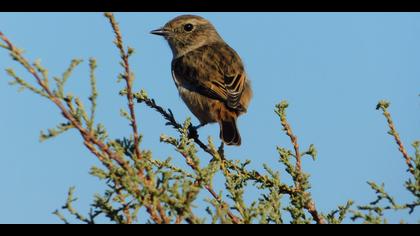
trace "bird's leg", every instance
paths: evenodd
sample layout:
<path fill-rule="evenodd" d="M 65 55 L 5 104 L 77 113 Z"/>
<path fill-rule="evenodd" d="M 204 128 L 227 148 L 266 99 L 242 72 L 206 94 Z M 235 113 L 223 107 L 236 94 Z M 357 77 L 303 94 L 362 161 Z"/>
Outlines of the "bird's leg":
<path fill-rule="evenodd" d="M 208 124 L 206 123 L 200 123 L 200 124 L 196 126 L 191 126 L 195 129 L 198 130 L 200 128 L 205 126 L 206 125 Z"/>
<path fill-rule="evenodd" d="M 222 160 L 225 160 L 224 149 L 224 143 L 222 140 L 221 143 L 218 149 L 219 156 L 220 156 Z"/>

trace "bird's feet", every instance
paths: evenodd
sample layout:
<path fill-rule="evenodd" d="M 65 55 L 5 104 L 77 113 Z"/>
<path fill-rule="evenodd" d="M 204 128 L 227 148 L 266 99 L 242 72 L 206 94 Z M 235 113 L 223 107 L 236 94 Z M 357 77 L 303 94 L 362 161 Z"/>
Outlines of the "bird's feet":
<path fill-rule="evenodd" d="M 206 125 L 206 123 L 202 123 L 202 124 L 195 126 L 189 126 L 189 138 L 194 139 L 198 139 L 199 136 L 197 130 L 202 127 Z"/>

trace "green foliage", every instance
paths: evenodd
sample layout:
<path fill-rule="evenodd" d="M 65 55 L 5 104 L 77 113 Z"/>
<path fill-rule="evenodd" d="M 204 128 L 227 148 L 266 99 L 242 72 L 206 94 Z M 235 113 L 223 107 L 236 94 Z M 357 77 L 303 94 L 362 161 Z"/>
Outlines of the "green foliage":
<path fill-rule="evenodd" d="M 104 124 L 94 122 L 98 95 L 95 71 L 97 64 L 94 58 L 89 58 L 90 110 L 86 108 L 79 97 L 65 91 L 65 86 L 72 73 L 83 61 L 79 59 L 72 60 L 67 70 L 59 77 L 53 77 L 55 89 L 51 88 L 48 72 L 38 60 L 31 64 L 23 56 L 23 51 L 17 48 L 0 32 L 0 37 L 3 42 L 0 46 L 10 52 L 11 57 L 22 65 L 35 80 L 35 85 L 31 84 L 17 75 L 12 69 L 6 69 L 7 73 L 13 80 L 10 84 L 19 86 L 20 90 L 28 89 L 54 103 L 66 121 L 40 134 L 41 141 L 56 137 L 70 129 L 78 130 L 84 145 L 97 159 L 100 166 L 93 166 L 89 173 L 107 186 L 104 193 L 95 195 L 90 211 L 86 214 L 80 214 L 72 204 L 77 200 L 74 196 L 75 188 L 71 186 L 64 206 L 53 213 L 65 223 L 71 223 L 66 217 L 72 217 L 75 221 L 90 224 L 97 223 L 99 216 L 105 217 L 111 222 L 120 224 L 143 223 L 229 223 L 239 224 L 260 223 L 264 224 L 299 223 L 324 223 L 339 224 L 350 220 L 367 223 L 387 223 L 383 213 L 389 210 L 408 210 L 410 215 L 420 203 L 420 141 L 414 142 L 415 156 L 409 157 L 404 147 L 388 112 L 389 102 L 380 101 L 377 108 L 383 111 L 393 136 L 408 166 L 410 177 L 405 183 L 406 188 L 414 198 L 410 203 L 398 204 L 396 199 L 385 191 L 384 185 L 368 182 L 377 198 L 368 204 L 355 206 L 354 202 L 350 200 L 325 215 L 319 211 L 311 194 L 310 175 L 302 169 L 303 156 L 309 156 L 315 161 L 319 154 L 312 143 L 305 151 L 301 151 L 297 137 L 293 132 L 287 117 L 288 102 L 284 101 L 275 106 L 275 112 L 279 118 L 281 128 L 290 139 L 291 148 L 277 146 L 279 167 L 272 167 L 262 164 L 263 172 L 249 168 L 250 160 L 242 161 L 229 159 L 225 154 L 223 143 L 217 148 L 210 136 L 205 143 L 199 138 L 198 131 L 188 118 L 182 123 L 177 121 L 170 109 L 166 109 L 161 106 L 143 90 L 135 92 L 133 88 L 135 78 L 130 68 L 129 59 L 135 50 L 124 46 L 120 30 L 112 13 L 105 13 L 115 34 L 115 44 L 120 54 L 122 70 L 117 81 L 126 84 L 118 94 L 127 100 L 127 107 L 120 109 L 121 116 L 129 122 L 132 132 L 129 137 L 117 138 L 110 137 Z M 145 105 L 162 115 L 166 125 L 176 130 L 177 136 L 160 135 L 161 145 L 171 145 L 176 155 L 163 160 L 155 159 L 152 151 L 140 148 L 142 137 L 138 130 L 135 109 L 135 105 Z M 217 174 L 223 177 L 224 188 L 217 193 L 213 187 L 213 180 Z M 250 188 L 260 196 L 249 203 L 243 198 Z M 189 168 L 181 168 L 173 163 L 173 158 L 181 158 Z M 196 202 L 204 200 L 207 204 L 204 209 L 198 209 Z M 199 210 L 207 212 L 207 218 L 196 212 Z M 292 181 L 284 181 L 284 175 L 290 176 Z M 199 157 L 199 149 L 205 153 Z M 202 200 L 202 192 L 207 193 Z"/>
<path fill-rule="evenodd" d="M 42 142 L 48 139 L 53 138 L 63 133 L 72 128 L 73 128 L 73 126 L 72 124 L 67 122 L 68 123 L 62 123 L 56 126 L 56 128 L 50 128 L 47 133 L 44 133 L 42 130 L 41 132 L 39 140 Z"/>
<path fill-rule="evenodd" d="M 376 196 L 376 199 L 368 204 L 357 206 L 357 210 L 351 210 L 352 213 L 351 220 L 355 221 L 360 220 L 364 223 L 378 224 L 381 223 L 389 223 L 385 217 L 385 212 L 389 211 L 408 210 L 408 214 L 412 214 L 417 206 L 420 206 L 420 164 L 419 166 L 420 158 L 419 151 L 420 141 L 415 141 L 412 146 L 415 148 L 415 159 L 409 156 L 404 146 L 396 129 L 388 109 L 390 105 L 389 101 L 381 100 L 377 105 L 376 110 L 382 110 L 383 114 L 387 121 L 390 131 L 388 132 L 394 139 L 403 157 L 408 168 L 407 170 L 410 174 L 409 178 L 405 183 L 406 190 L 410 192 L 413 198 L 412 202 L 402 204 L 398 204 L 394 197 L 391 196 L 385 189 L 385 184 L 378 185 L 374 182 L 368 182 L 368 184 L 374 192 Z"/>

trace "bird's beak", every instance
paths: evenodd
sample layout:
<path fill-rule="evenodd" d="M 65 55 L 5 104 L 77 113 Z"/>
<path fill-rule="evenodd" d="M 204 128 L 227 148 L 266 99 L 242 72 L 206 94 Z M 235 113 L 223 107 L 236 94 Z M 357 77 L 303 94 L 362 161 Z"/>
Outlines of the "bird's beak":
<path fill-rule="evenodd" d="M 166 36 L 168 35 L 170 31 L 168 29 L 162 28 L 158 28 L 160 29 L 153 30 L 149 33 L 162 36 Z"/>

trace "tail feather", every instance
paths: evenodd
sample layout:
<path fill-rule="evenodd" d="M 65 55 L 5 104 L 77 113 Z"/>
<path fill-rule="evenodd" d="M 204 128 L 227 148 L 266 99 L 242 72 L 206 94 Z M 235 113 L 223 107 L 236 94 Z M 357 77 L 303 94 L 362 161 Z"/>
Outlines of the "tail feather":
<path fill-rule="evenodd" d="M 233 145 L 240 146 L 241 144 L 241 138 L 236 123 L 236 119 L 227 119 L 229 120 L 224 120 L 220 122 L 220 137 L 223 141 L 225 143 L 228 145 Z"/>

